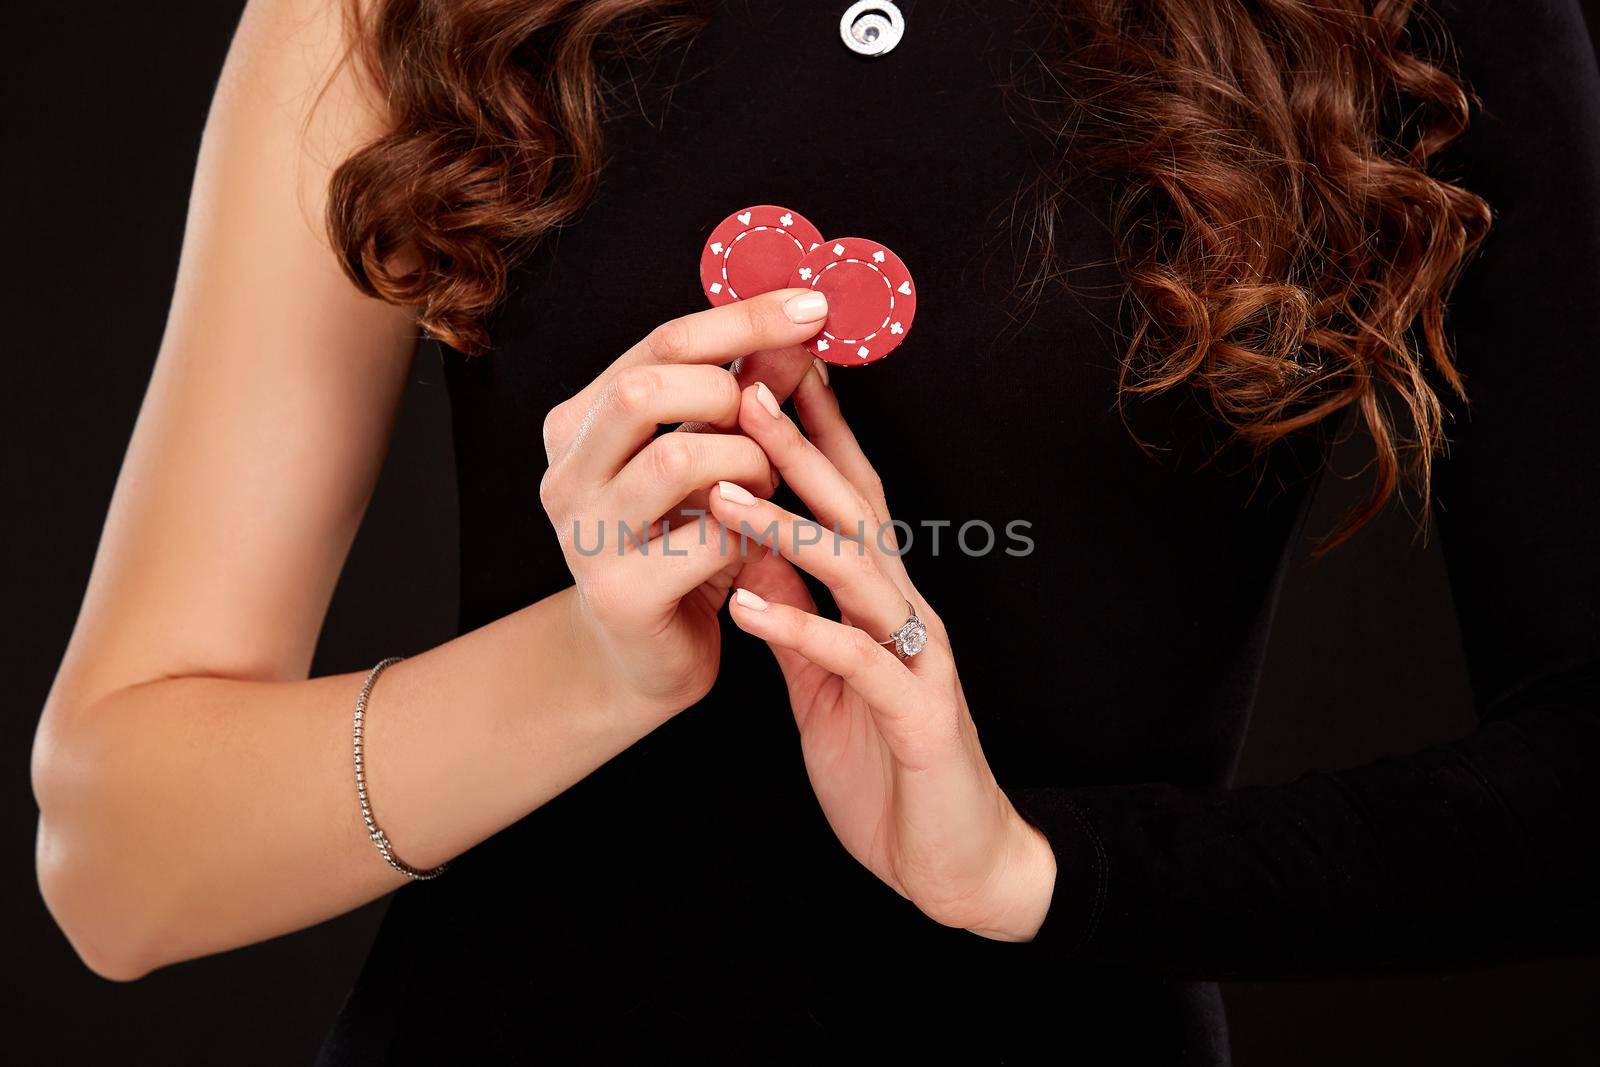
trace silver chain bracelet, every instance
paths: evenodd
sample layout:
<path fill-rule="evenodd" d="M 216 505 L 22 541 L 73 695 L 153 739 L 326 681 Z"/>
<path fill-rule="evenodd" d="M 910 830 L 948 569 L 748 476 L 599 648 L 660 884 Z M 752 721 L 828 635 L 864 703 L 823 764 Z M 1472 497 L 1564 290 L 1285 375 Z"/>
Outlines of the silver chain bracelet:
<path fill-rule="evenodd" d="M 413 880 L 429 880 L 437 877 L 449 867 L 448 861 L 430 869 L 418 869 L 407 864 L 396 856 L 386 835 L 375 822 L 367 796 L 363 746 L 363 722 L 368 702 L 379 676 L 390 666 L 401 661 L 402 657 L 390 657 L 381 661 L 372 668 L 360 690 L 354 709 L 353 744 L 356 788 L 362 815 L 371 839 L 378 851 L 391 867 Z"/>

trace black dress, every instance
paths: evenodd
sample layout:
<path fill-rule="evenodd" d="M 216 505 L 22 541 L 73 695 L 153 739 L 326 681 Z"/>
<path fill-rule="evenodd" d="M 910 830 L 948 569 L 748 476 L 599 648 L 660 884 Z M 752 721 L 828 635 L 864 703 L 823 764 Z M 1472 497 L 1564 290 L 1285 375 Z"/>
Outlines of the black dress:
<path fill-rule="evenodd" d="M 1474 404 L 1452 424 L 1453 450 L 1436 474 L 1437 515 L 1483 723 L 1473 736 L 1426 752 L 1270 788 L 1231 789 L 1286 558 L 1299 537 L 1324 447 L 1314 434 L 1279 449 L 1265 471 L 1202 463 L 1181 446 L 1159 462 L 1141 453 L 1114 410 L 1120 288 L 1107 227 L 1111 188 L 1086 182 L 1064 229 L 1072 289 L 1027 308 L 1018 299 L 1012 200 L 1038 165 L 997 84 L 1020 44 L 1020 3 L 915 0 L 898 50 L 869 63 L 842 49 L 835 30 L 842 3 L 725 3 L 691 49 L 674 94 L 611 122 L 602 188 L 592 207 L 521 270 L 487 357 L 447 356 L 461 496 L 462 630 L 477 627 L 570 583 L 555 537 L 537 504 L 543 416 L 659 322 L 704 306 L 694 265 L 709 227 L 737 206 L 772 201 L 803 211 L 830 236 L 873 236 L 905 257 L 921 287 L 918 325 L 903 349 L 879 365 L 832 375 L 844 410 L 885 479 L 894 513 L 914 526 L 910 574 L 947 621 L 979 735 L 1002 785 L 1052 840 L 1062 871 L 1046 926 L 1033 944 L 1000 944 L 937 926 L 846 856 L 811 796 L 780 677 L 766 650 L 731 626 L 715 691 L 573 789 L 459 859 L 448 876 L 397 893 L 365 970 L 323 1051 L 324 1063 L 771 1061 L 874 1054 L 974 1062 L 1226 1062 L 1227 1041 L 1215 976 L 1309 974 L 1593 949 L 1597 838 L 1600 455 L 1589 432 L 1600 389 L 1600 80 L 1576 0 L 1464 1 L 1442 7 L 1483 107 L 1450 168 L 1497 208 L 1498 228 L 1459 291 L 1452 322 Z M 962 522 L 1022 520 L 1037 549 L 1026 557 L 949 550 Z M 1192 406 L 1177 399 L 1140 406 L 1140 420 L 1180 443 L 1205 437 Z M 924 520 L 951 520 L 936 555 Z"/>

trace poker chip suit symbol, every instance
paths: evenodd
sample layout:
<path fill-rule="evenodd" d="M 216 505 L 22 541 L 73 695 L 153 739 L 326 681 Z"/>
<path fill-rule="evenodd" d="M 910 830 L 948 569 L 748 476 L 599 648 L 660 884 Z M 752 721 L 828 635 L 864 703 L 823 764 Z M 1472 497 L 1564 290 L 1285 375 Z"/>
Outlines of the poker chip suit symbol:
<path fill-rule="evenodd" d="M 915 286 L 903 261 L 889 248 L 869 238 L 824 239 L 819 229 L 802 215 L 780 205 L 755 205 L 730 214 L 714 228 L 703 249 L 700 262 L 701 283 L 711 305 L 720 306 L 785 287 L 810 288 L 828 296 L 830 314 L 818 334 L 804 344 L 808 351 L 835 366 L 859 366 L 879 361 L 903 343 L 914 321 L 917 301 Z"/>
<path fill-rule="evenodd" d="M 718 306 L 785 287 L 799 261 L 822 242 L 822 235 L 805 217 L 784 207 L 773 205 L 756 205 L 731 214 L 713 230 L 702 251 L 700 267 L 702 285 L 710 304 Z"/>
<path fill-rule="evenodd" d="M 879 242 L 864 238 L 838 238 L 811 251 L 797 264 L 787 284 L 793 287 L 807 287 L 824 293 L 829 299 L 829 316 L 822 330 L 804 346 L 816 356 L 835 366 L 860 366 L 881 360 L 901 344 L 915 321 L 916 291 L 909 272 L 900 257 Z"/>

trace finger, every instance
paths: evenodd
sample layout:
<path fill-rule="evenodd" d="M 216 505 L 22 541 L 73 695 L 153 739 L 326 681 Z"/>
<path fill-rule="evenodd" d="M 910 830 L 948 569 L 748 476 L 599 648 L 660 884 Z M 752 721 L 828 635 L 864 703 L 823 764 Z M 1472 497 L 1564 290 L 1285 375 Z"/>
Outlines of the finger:
<path fill-rule="evenodd" d="M 767 602 L 783 604 L 814 614 L 818 609 L 803 580 L 793 566 L 779 555 L 761 550 L 752 553 L 737 576 L 736 587 L 747 589 Z M 793 649 L 768 643 L 768 647 L 778 664 L 792 696 L 809 686 L 814 686 L 830 673 Z M 805 711 L 809 703 L 792 702 L 799 725 L 804 726 Z"/>
<path fill-rule="evenodd" d="M 675 603 L 700 586 L 727 572 L 727 587 L 743 561 L 740 542 L 714 522 L 704 522 L 695 526 L 671 529 L 641 544 L 632 535 L 614 534 L 609 530 L 597 540 L 601 548 L 596 554 L 617 557 L 606 561 L 601 579 L 591 578 L 586 584 L 592 597 L 595 586 L 602 585 L 621 602 L 633 601 L 652 610 Z M 720 595 L 712 608 L 720 607 Z"/>
<path fill-rule="evenodd" d="M 826 298 L 810 289 L 784 289 L 664 322 L 610 365 L 578 393 L 551 411 L 544 423 L 544 444 L 551 459 L 565 454 L 585 422 L 588 414 L 619 372 L 632 367 L 697 364 L 721 366 L 753 353 L 794 347 L 820 330 L 827 316 Z M 697 415 L 671 421 L 697 421 Z"/>
<path fill-rule="evenodd" d="M 735 361 L 730 368 L 742 390 L 758 382 L 764 382 L 780 403 L 789 397 L 806 375 L 815 358 L 801 346 L 791 346 L 784 349 L 759 352 Z M 703 431 L 711 427 L 701 423 L 690 423 L 681 428 L 693 431 Z"/>
<path fill-rule="evenodd" d="M 830 388 L 825 364 L 818 360 L 803 378 L 793 395 L 795 407 L 806 436 L 816 448 L 865 499 L 883 521 L 890 519 L 881 480 L 842 414 L 836 393 Z"/>
<path fill-rule="evenodd" d="M 661 425 L 695 419 L 729 428 L 736 422 L 739 398 L 736 380 L 724 368 L 709 366 L 629 367 L 615 374 L 582 421 L 566 454 L 558 462 L 563 477 L 580 486 L 608 480 L 658 433 Z"/>
<path fill-rule="evenodd" d="M 753 353 L 796 346 L 817 333 L 829 313 L 825 296 L 810 289 L 782 289 L 681 317 L 663 324 L 616 361 L 615 369 L 636 365 L 694 363 L 725 365 Z"/>
<path fill-rule="evenodd" d="M 886 576 L 865 546 L 813 521 L 801 518 L 768 501 L 760 500 L 738 486 L 723 481 L 709 499 L 713 515 L 735 536 L 759 542 L 827 585 L 840 609 L 854 624 L 885 637 L 897 630 L 907 619 L 907 596 Z"/>
<path fill-rule="evenodd" d="M 920 698 L 918 680 L 893 653 L 876 644 L 870 634 L 786 604 L 767 601 L 743 587 L 736 589 L 729 605 L 730 617 L 742 629 L 778 647 L 789 649 L 828 671 L 839 676 L 871 706 L 874 714 L 898 722 L 914 714 Z"/>
<path fill-rule="evenodd" d="M 777 472 L 819 521 L 867 544 L 871 551 L 894 550 L 893 530 L 884 528 L 882 519 L 863 495 L 780 409 L 774 396 L 761 382 L 744 391 L 739 418 L 740 428 L 766 452 Z M 814 378 L 809 372 L 806 381 Z"/>
<path fill-rule="evenodd" d="M 759 445 L 744 435 L 724 434 L 671 433 L 656 437 L 615 475 L 590 510 L 602 518 L 632 522 L 652 522 L 721 480 L 732 481 L 756 495 L 770 495 L 775 481 L 769 459 Z"/>

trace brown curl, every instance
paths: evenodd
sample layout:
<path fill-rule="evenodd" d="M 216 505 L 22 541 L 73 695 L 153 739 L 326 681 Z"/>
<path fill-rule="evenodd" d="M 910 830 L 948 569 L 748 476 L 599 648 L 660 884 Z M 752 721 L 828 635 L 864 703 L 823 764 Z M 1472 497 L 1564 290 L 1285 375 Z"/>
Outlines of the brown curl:
<path fill-rule="evenodd" d="M 1462 267 L 1488 230 L 1489 210 L 1480 197 L 1429 173 L 1430 165 L 1468 122 L 1468 95 L 1444 66 L 1445 36 L 1414 0 L 1045 0 L 1038 73 L 1069 108 L 1057 127 L 1061 177 L 1084 162 L 1117 178 L 1123 191 L 1116 214 L 1121 263 L 1135 312 L 1119 387 L 1124 399 L 1186 388 L 1202 399 L 1231 439 L 1257 451 L 1354 408 L 1374 446 L 1370 493 L 1322 545 L 1341 542 L 1384 507 L 1408 472 L 1426 498 L 1433 457 L 1444 447 L 1444 408 L 1433 381 L 1464 397 L 1444 325 L 1446 299 Z M 592 196 L 601 166 L 606 64 L 615 57 L 643 56 L 698 23 L 691 6 L 662 0 L 349 0 L 350 40 L 389 110 L 389 132 L 342 163 L 332 181 L 327 223 L 348 274 L 367 293 L 416 309 L 424 331 L 467 353 L 482 352 L 490 343 L 483 321 L 504 294 L 509 271 L 542 235 L 568 221 Z M 1047 238 L 1068 183 L 1061 179 L 1040 205 L 1039 230 Z"/>
<path fill-rule="evenodd" d="M 1433 381 L 1466 398 L 1445 329 L 1446 300 L 1462 268 L 1487 232 L 1491 213 L 1481 197 L 1429 173 L 1429 166 L 1466 127 L 1470 102 L 1461 84 L 1436 57 L 1449 54 L 1443 29 L 1410 0 L 1055 0 L 1047 26 L 1056 58 L 1049 80 L 1069 106 L 1058 129 L 1063 159 L 1072 151 L 1121 181 L 1116 223 L 1121 264 L 1133 300 L 1134 320 L 1120 382 L 1124 398 L 1190 388 L 1235 440 L 1257 451 L 1353 408 L 1373 445 L 1369 493 L 1321 543 L 1321 552 L 1341 542 L 1381 510 L 1408 472 L 1426 501 L 1433 457 L 1444 447 L 1444 408 Z M 1067 185 L 1056 183 L 1042 210 L 1050 217 Z"/>

